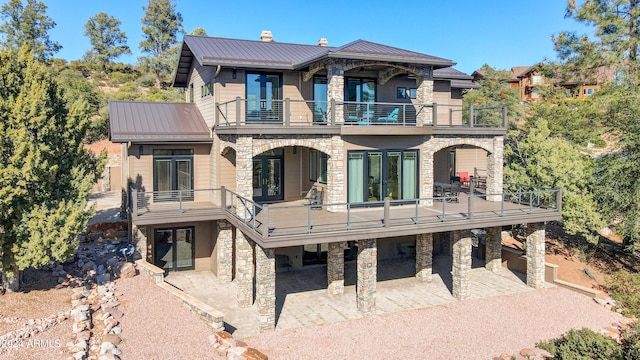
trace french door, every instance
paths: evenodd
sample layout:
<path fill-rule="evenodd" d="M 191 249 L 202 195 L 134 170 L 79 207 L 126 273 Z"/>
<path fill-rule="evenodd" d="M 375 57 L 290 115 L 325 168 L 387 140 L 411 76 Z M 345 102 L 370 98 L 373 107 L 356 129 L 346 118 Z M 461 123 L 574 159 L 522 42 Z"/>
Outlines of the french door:
<path fill-rule="evenodd" d="M 282 95 L 282 84 L 281 75 L 277 74 L 251 73 L 247 73 L 246 78 L 246 97 L 247 101 L 246 108 L 246 123 L 278 122 L 282 122 L 282 110 L 283 106 Z"/>
<path fill-rule="evenodd" d="M 178 150 L 160 150 L 154 152 L 154 201 L 189 201 L 193 200 L 193 155 L 174 155 L 169 152 L 178 152 Z"/>
<path fill-rule="evenodd" d="M 154 229 L 154 261 L 155 265 L 165 270 L 169 271 L 190 270 L 194 269 L 195 250 L 194 231 L 194 227 L 187 227 L 183 228 Z"/>
<path fill-rule="evenodd" d="M 257 202 L 266 202 L 284 200 L 283 183 L 283 170 L 284 156 L 258 156 L 253 159 L 253 199 Z"/>

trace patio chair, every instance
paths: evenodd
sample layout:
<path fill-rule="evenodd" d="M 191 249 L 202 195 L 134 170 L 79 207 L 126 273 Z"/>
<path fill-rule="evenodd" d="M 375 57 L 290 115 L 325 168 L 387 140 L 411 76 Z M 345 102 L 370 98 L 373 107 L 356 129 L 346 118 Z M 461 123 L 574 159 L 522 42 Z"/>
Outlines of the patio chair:
<path fill-rule="evenodd" d="M 469 185 L 470 181 L 470 179 L 469 172 L 458 172 L 458 176 L 460 177 L 460 182 L 463 184 Z"/>
<path fill-rule="evenodd" d="M 461 183 L 455 180 L 452 184 L 450 189 L 448 195 L 451 198 L 447 199 L 447 200 L 451 202 L 459 202 L 458 196 L 459 196 L 461 185 Z"/>
<path fill-rule="evenodd" d="M 318 189 L 314 187 L 310 192 L 309 196 L 306 200 L 308 201 L 308 205 L 312 205 L 310 209 L 320 209 L 322 208 L 323 200 L 324 190 L 318 190 Z"/>
<path fill-rule="evenodd" d="M 377 118 L 378 121 L 397 122 L 398 120 L 399 108 L 395 107 L 387 116 Z"/>

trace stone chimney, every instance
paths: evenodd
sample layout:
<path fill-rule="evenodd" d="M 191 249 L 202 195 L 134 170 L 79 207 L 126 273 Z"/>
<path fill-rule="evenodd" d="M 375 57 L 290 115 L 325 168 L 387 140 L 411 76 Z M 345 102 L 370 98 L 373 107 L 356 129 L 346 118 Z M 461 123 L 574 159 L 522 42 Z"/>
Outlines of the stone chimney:
<path fill-rule="evenodd" d="M 263 42 L 272 42 L 274 41 L 273 38 L 271 31 L 267 30 L 263 30 L 261 33 L 260 38 Z"/>
<path fill-rule="evenodd" d="M 328 42 L 326 38 L 320 38 L 317 43 L 318 46 L 327 46 L 328 44 Z"/>

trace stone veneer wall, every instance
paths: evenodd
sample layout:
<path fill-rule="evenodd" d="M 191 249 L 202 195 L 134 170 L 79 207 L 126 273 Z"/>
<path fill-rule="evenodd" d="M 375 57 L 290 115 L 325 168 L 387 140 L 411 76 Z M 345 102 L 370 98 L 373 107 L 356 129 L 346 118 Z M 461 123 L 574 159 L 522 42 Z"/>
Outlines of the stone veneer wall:
<path fill-rule="evenodd" d="M 135 247 L 135 251 L 140 254 L 140 257 L 146 261 L 149 257 L 150 250 L 152 245 L 148 243 L 147 234 L 147 226 L 138 226 L 131 222 L 131 234 L 132 242 Z"/>
<path fill-rule="evenodd" d="M 331 295 L 338 295 L 344 293 L 344 241 L 330 243 L 328 244 L 327 263 L 328 293 Z"/>
<path fill-rule="evenodd" d="M 433 92 L 434 84 L 431 72 L 429 69 L 423 69 L 421 75 L 416 77 L 416 83 L 417 87 L 416 92 L 416 104 L 429 104 L 433 103 Z M 426 108 L 416 109 L 417 115 L 416 123 L 418 126 L 430 124 L 433 122 L 432 116 L 433 112 L 431 108 Z"/>
<path fill-rule="evenodd" d="M 231 282 L 233 279 L 233 228 L 231 224 L 224 220 L 218 220 L 217 223 L 216 260 L 216 275 L 217 279 L 223 282 Z"/>
<path fill-rule="evenodd" d="M 501 231 L 501 227 L 490 227 L 486 228 L 487 234 L 486 238 L 485 257 L 485 268 L 490 271 L 495 272 L 501 269 L 502 265 L 502 243 L 501 245 L 502 238 Z"/>
<path fill-rule="evenodd" d="M 252 136 L 238 136 L 236 139 L 236 193 L 246 198 L 252 199 L 253 197 L 252 181 L 253 169 L 253 151 Z M 244 209 L 239 208 L 235 209 L 240 213 L 244 213 Z"/>
<path fill-rule="evenodd" d="M 494 150 L 489 154 L 487 164 L 487 173 L 488 177 L 487 182 L 487 194 L 493 194 L 493 196 L 487 196 L 487 201 L 501 201 L 501 196 L 495 194 L 502 194 L 503 190 L 503 163 L 504 143 L 503 137 L 493 137 L 494 147 L 493 145 Z"/>
<path fill-rule="evenodd" d="M 241 231 L 236 231 L 236 270 L 237 292 L 237 301 L 239 307 L 250 307 L 253 303 L 253 295 L 254 265 L 253 256 L 254 248 L 251 240 L 247 239 Z"/>
<path fill-rule="evenodd" d="M 259 326 L 260 332 L 274 330 L 275 326 L 276 298 L 275 291 L 275 256 L 274 249 L 265 249 L 258 245 L 255 246 L 256 260 L 256 298 Z"/>
<path fill-rule="evenodd" d="M 366 240 L 358 240 L 357 271 L 357 310 L 364 314 L 368 314 L 376 309 L 376 300 L 375 296 L 376 292 L 377 270 L 377 239 L 368 239 Z"/>
<path fill-rule="evenodd" d="M 344 67 L 340 64 L 333 64 L 328 66 L 327 67 L 327 99 L 333 99 L 337 102 L 342 102 L 344 99 Z M 341 121 L 344 117 L 344 110 L 343 106 L 337 106 L 335 110 L 335 119 Z M 329 102 L 327 110 L 331 114 L 331 102 Z"/>
<path fill-rule="evenodd" d="M 472 242 L 471 233 L 467 230 L 457 230 L 453 232 L 453 242 L 452 246 L 453 250 L 452 279 L 452 295 L 459 300 L 464 300 L 468 298 L 470 294 L 469 278 L 472 262 L 471 254 L 472 248 Z"/>
<path fill-rule="evenodd" d="M 526 251 L 527 257 L 527 285 L 537 289 L 545 287 L 545 235 L 546 228 L 544 223 L 531 223 L 527 225 Z"/>
<path fill-rule="evenodd" d="M 428 282 L 432 280 L 433 247 L 433 234 L 429 233 L 416 235 L 416 277 L 419 281 Z"/>

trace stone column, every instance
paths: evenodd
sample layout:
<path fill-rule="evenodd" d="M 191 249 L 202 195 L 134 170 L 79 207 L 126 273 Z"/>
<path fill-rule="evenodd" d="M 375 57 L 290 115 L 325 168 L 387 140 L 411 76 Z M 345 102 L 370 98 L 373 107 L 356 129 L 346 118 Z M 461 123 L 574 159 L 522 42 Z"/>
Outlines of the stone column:
<path fill-rule="evenodd" d="M 501 236 L 501 227 L 491 227 L 486 229 L 487 234 L 486 238 L 485 255 L 485 268 L 490 271 L 495 272 L 499 271 L 502 267 L 502 261 L 501 257 L 502 253 Z"/>
<path fill-rule="evenodd" d="M 357 307 L 358 311 L 364 314 L 368 314 L 375 310 L 376 304 L 375 299 L 377 275 L 377 243 L 376 239 L 369 239 L 367 240 L 358 240 L 357 271 Z"/>
<path fill-rule="evenodd" d="M 253 149 L 251 136 L 238 136 L 236 140 L 236 193 L 248 199 L 252 199 L 253 193 L 252 184 L 253 166 L 252 155 Z"/>
<path fill-rule="evenodd" d="M 247 239 L 241 231 L 236 231 L 236 270 L 237 292 L 238 307 L 250 307 L 253 303 L 253 284 L 254 276 L 253 247 L 251 240 Z"/>
<path fill-rule="evenodd" d="M 433 196 L 434 172 L 434 152 L 432 148 L 432 136 L 424 136 L 422 145 L 420 148 L 420 192 L 419 197 L 422 199 L 429 199 L 427 200 L 421 200 L 420 205 L 424 207 L 433 206 L 433 200 L 431 199 Z"/>
<path fill-rule="evenodd" d="M 452 283 L 452 295 L 459 300 L 464 300 L 468 298 L 470 294 L 469 281 L 469 275 L 472 263 L 471 255 L 472 241 L 471 233 L 465 230 L 460 231 L 458 230 L 453 232 L 453 238 Z"/>
<path fill-rule="evenodd" d="M 341 136 L 331 136 L 331 152 L 328 156 L 327 163 L 327 202 L 330 204 L 342 203 L 346 202 L 346 182 L 345 159 L 344 141 L 342 140 Z M 346 211 L 346 206 L 333 205 L 335 206 L 328 206 L 327 210 L 336 212 L 339 211 Z"/>
<path fill-rule="evenodd" d="M 433 248 L 433 234 L 429 233 L 416 235 L 416 278 L 422 282 L 430 282 L 432 279 Z"/>
<path fill-rule="evenodd" d="M 416 122 L 417 126 L 432 125 L 432 115 L 433 111 L 431 107 L 424 107 L 423 105 L 433 103 L 433 88 L 434 86 L 431 69 L 420 69 L 421 74 L 416 77 L 416 87 L 417 85 L 416 94 L 416 111 L 417 115 Z"/>
<path fill-rule="evenodd" d="M 527 285 L 536 289 L 543 288 L 545 287 L 545 223 L 531 223 L 527 225 L 526 251 L 527 263 Z"/>
<path fill-rule="evenodd" d="M 501 201 L 502 197 L 499 195 L 503 193 L 503 154 L 504 148 L 502 135 L 493 138 L 494 151 L 488 155 L 487 162 L 487 192 L 488 196 L 486 197 L 488 201 Z"/>
<path fill-rule="evenodd" d="M 255 249 L 256 253 L 256 300 L 259 324 L 258 324 L 260 332 L 270 331 L 275 329 L 275 314 L 276 306 L 275 283 L 276 279 L 275 268 L 275 258 L 274 249 L 265 249 L 260 246 L 256 245 Z"/>
<path fill-rule="evenodd" d="M 138 226 L 131 222 L 130 221 L 131 234 L 131 238 L 135 247 L 135 251 L 140 255 L 140 258 L 151 263 L 155 261 L 153 258 L 152 244 L 148 241 L 147 236 L 147 226 Z M 134 254 L 134 258 L 138 255 Z"/>
<path fill-rule="evenodd" d="M 332 111 L 331 106 L 331 100 L 333 99 L 337 103 L 342 103 L 344 100 L 344 69 L 342 64 L 332 64 L 327 67 L 327 86 L 328 116 L 331 116 Z M 334 121 L 337 123 L 344 123 L 344 106 L 340 104 L 336 106 L 335 113 L 335 117 Z"/>
<path fill-rule="evenodd" d="M 218 280 L 225 282 L 231 282 L 233 279 L 233 228 L 231 224 L 224 220 L 217 220 L 216 263 L 216 275 Z"/>
<path fill-rule="evenodd" d="M 344 293 L 344 249 L 343 242 L 334 242 L 328 244 L 327 265 L 328 291 L 329 295 L 336 295 Z"/>

